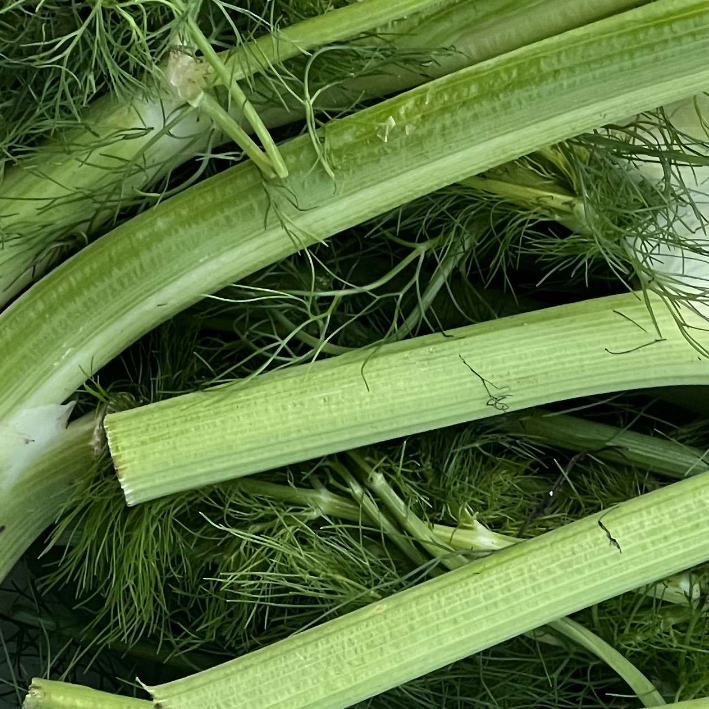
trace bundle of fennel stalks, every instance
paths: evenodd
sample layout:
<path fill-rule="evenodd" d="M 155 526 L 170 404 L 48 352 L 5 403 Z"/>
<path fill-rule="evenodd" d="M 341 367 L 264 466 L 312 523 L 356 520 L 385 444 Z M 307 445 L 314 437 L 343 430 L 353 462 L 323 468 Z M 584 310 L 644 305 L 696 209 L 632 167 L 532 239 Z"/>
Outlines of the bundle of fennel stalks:
<path fill-rule="evenodd" d="M 337 709 L 350 706 L 408 708 L 709 706 L 709 236 L 709 2 L 703 0 L 171 0 L 13 0 L 0 7 L 2 181 L 0 185 L 0 669 L 3 702 L 29 709 Z"/>

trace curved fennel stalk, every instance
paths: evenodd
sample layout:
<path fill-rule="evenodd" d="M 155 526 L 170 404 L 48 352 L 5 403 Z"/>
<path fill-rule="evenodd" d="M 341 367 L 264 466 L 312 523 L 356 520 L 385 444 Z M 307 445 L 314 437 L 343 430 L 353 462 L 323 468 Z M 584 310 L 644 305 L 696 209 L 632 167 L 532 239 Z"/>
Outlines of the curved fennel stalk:
<path fill-rule="evenodd" d="M 344 119 L 329 123 L 321 132 L 327 158 L 336 178 L 334 183 L 316 163 L 318 157 L 308 135 L 290 142 L 281 149 L 291 174 L 283 183 L 266 183 L 254 165 L 245 163 L 203 182 L 99 239 L 47 276 L 0 315 L 0 425 L 36 407 L 63 402 L 90 375 L 144 333 L 209 292 L 341 230 L 447 184 L 621 116 L 691 94 L 709 81 L 705 58 L 709 49 L 709 6 L 699 0 L 667 0 L 575 30 L 466 69 Z M 13 505 L 11 491 L 0 500 L 0 512 Z M 395 123 L 385 143 L 381 138 L 381 125 Z M 15 451 L 6 445 L 0 455 L 10 459 Z M 0 456 L 0 479 L 7 475 Z"/>
<path fill-rule="evenodd" d="M 219 84 L 212 67 L 189 61 L 183 64 L 177 56 L 165 69 L 166 95 L 152 100 L 136 100 L 129 106 L 109 96 L 100 100 L 87 111 L 85 126 L 60 135 L 32 160 L 6 171 L 0 193 L 0 306 L 4 305 L 55 261 L 52 245 L 63 235 L 81 233 L 89 234 L 171 169 L 225 140 L 208 116 L 199 117 L 178 94 L 196 98 L 207 84 Z M 236 81 L 320 45 L 346 39 L 431 5 L 434 9 L 417 19 L 403 19 L 387 39 L 395 45 L 417 49 L 455 48 L 427 67 L 408 69 L 396 64 L 365 81 L 353 79 L 323 96 L 328 107 L 347 106 L 357 97 L 377 97 L 401 91 L 475 63 L 647 2 L 649 0 L 602 0 L 580 4 L 574 0 L 455 0 L 438 3 L 428 0 L 367 0 L 298 24 L 220 55 Z M 256 79 L 252 99 L 265 126 L 274 127 L 304 117 L 305 105 L 263 104 Z"/>
<path fill-rule="evenodd" d="M 0 506 L 0 579 L 4 578 L 27 547 L 54 521 L 69 493 L 72 481 L 81 474 L 92 464 L 93 454 L 90 443 L 95 424 L 94 416 L 89 415 L 78 420 L 60 434 L 49 447 L 23 470 L 20 480 L 12 487 L 11 492 L 3 491 Z"/>

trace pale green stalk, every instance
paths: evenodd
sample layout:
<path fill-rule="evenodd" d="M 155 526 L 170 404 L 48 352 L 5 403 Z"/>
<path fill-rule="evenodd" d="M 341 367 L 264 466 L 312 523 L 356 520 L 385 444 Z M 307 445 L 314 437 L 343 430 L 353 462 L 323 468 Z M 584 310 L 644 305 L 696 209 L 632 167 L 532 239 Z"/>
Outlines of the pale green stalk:
<path fill-rule="evenodd" d="M 93 460 L 91 437 L 95 427 L 94 416 L 85 416 L 67 429 L 24 470 L 21 478 L 10 491 L 0 489 L 1 508 L 0 521 L 0 579 L 4 579 L 27 547 L 57 518 L 59 511 L 70 493 L 72 482 L 87 471 Z M 4 501 L 11 496 L 11 505 Z"/>
<path fill-rule="evenodd" d="M 653 298 L 651 312 L 641 294 L 630 293 L 523 314 L 347 354 L 107 416 L 105 424 L 111 451 L 129 505 L 167 494 L 411 434 L 568 399 L 617 391 L 664 385 L 709 383 L 709 368 L 675 324 L 673 315 L 659 298 Z M 709 332 L 697 332 L 700 342 L 709 344 Z"/>
<path fill-rule="evenodd" d="M 408 536 L 404 534 L 389 518 L 380 511 L 376 503 L 369 494 L 346 468 L 335 461 L 331 466 L 342 476 L 350 491 L 352 496 L 356 501 L 360 510 L 360 523 L 362 517 L 373 521 L 379 528 L 400 550 L 408 558 L 419 568 L 424 567 L 429 560 L 414 544 Z"/>
<path fill-rule="evenodd" d="M 140 708 L 136 702 L 140 701 L 113 696 L 73 685 L 35 679 L 25 704 L 25 709 L 99 709 Z M 238 485 L 253 494 L 270 496 L 299 504 L 307 504 L 310 499 L 317 509 L 333 511 L 335 515 L 352 513 L 356 518 L 362 511 L 344 499 L 323 490 L 311 491 L 301 490 L 254 480 L 239 481 Z M 637 692 L 642 693 L 646 689 L 649 693 L 655 688 L 636 685 L 633 678 L 643 681 L 642 675 L 609 645 L 576 623 L 567 619 L 562 624 L 565 635 L 595 654 L 605 659 L 628 680 Z M 154 705 L 144 701 L 141 706 L 146 708 Z M 628 553 L 624 545 L 622 553 Z M 552 626 L 558 626 L 558 623 L 552 622 Z M 613 533 L 616 534 L 614 522 Z M 123 704 L 117 702 L 128 702 Z"/>
<path fill-rule="evenodd" d="M 461 176 L 580 130 L 618 113 L 693 89 L 707 71 L 700 58 L 706 42 L 702 4 L 670 1 L 656 4 L 538 44 L 423 87 L 360 114 L 331 124 L 324 132 L 331 161 L 341 187 L 334 195 L 331 182 L 320 171 L 308 172 L 314 155 L 306 138 L 294 141 L 286 149 L 291 163 L 302 165 L 303 175 L 295 175 L 284 185 L 308 210 L 299 213 L 283 203 L 282 216 L 296 236 L 292 238 L 274 216 L 264 228 L 263 217 L 272 205 L 253 166 L 243 165 L 207 181 L 120 228 L 87 249 L 2 316 L 2 335 L 9 341 L 32 343 L 3 358 L 2 410 L 30 404 L 29 399 L 63 399 L 89 374 L 142 332 L 196 299 L 199 295 L 332 232 Z M 665 53 L 666 75 L 649 71 L 645 62 L 646 44 L 629 49 L 646 32 L 638 30 L 635 19 L 647 18 L 656 51 Z M 377 137 L 378 126 L 394 115 L 416 129 L 414 141 L 409 130 L 393 130 L 386 145 Z M 61 304 L 60 312 L 40 329 L 31 313 L 45 298 Z M 133 312 L 119 325 L 113 321 L 134 302 L 141 302 L 141 312 Z M 528 104 L 500 112 L 514 96 L 528 95 Z M 560 67 L 554 75 L 539 69 L 553 60 Z M 78 321 L 68 328 L 70 311 Z M 31 370 L 33 377 L 11 376 Z M 492 91 L 492 87 L 506 86 L 506 92 Z M 536 125 L 529 125 L 528 115 L 535 115 Z M 440 104 L 446 104 L 446 116 L 440 115 Z M 594 62 L 580 60 L 594 55 Z M 93 306 L 102 310 L 91 316 Z M 234 194 L 242 195 L 235 206 Z"/>
<path fill-rule="evenodd" d="M 119 696 L 74 684 L 52 681 L 34 677 L 23 705 L 23 709 L 155 709 L 155 705 L 152 701 Z M 664 705 L 669 709 L 709 709 L 709 698 L 702 698 L 686 701 Z"/>
<path fill-rule="evenodd" d="M 571 613 L 707 560 L 709 556 L 706 540 L 709 533 L 709 475 L 701 475 L 674 484 L 507 549 L 283 641 L 188 678 L 150 688 L 154 700 L 164 709 L 229 709 L 245 705 L 252 709 L 341 709 Z"/>
<path fill-rule="evenodd" d="M 270 34 L 228 52 L 219 54 L 226 72 L 208 71 L 204 77 L 212 86 L 242 80 L 294 57 L 310 55 L 310 51 L 325 44 L 333 44 L 368 32 L 375 28 L 395 34 L 399 28 L 387 28 L 390 23 L 417 13 L 437 14 L 444 9 L 462 19 L 457 9 L 466 5 L 468 14 L 488 13 L 482 4 L 457 0 L 389 0 L 385 3 L 378 0 L 360 0 L 353 4 L 301 22 L 295 26 L 282 29 L 275 27 Z M 499 2 L 495 2 L 495 10 L 504 12 L 506 8 Z M 449 37 L 440 47 L 448 47 L 455 43 Z M 607 9 L 594 12 L 593 18 L 600 18 Z M 511 5 L 521 7 L 517 2 Z M 629 3 L 618 9 L 625 9 Z"/>
<path fill-rule="evenodd" d="M 567 415 L 541 411 L 535 411 L 521 417 L 502 421 L 502 426 L 507 430 L 521 433 L 534 439 L 578 452 L 589 452 L 601 459 L 640 466 L 652 471 L 675 477 L 683 477 L 703 472 L 709 468 L 709 452 L 685 445 L 659 435 L 654 437 Z"/>
<path fill-rule="evenodd" d="M 61 235 L 91 233 L 115 216 L 120 206 L 130 204 L 145 186 L 178 165 L 205 150 L 209 144 L 210 122 L 203 119 L 199 124 L 197 114 L 183 102 L 166 97 L 153 101 L 135 99 L 129 106 L 110 95 L 97 101 L 85 114 L 83 124 L 48 143 L 36 155 L 19 166 L 7 168 L 4 172 L 0 194 L 0 307 L 9 301 L 29 283 L 36 279 L 57 257 L 52 246 Z"/>
<path fill-rule="evenodd" d="M 116 695 L 83 686 L 39 678 L 34 678 L 23 704 L 23 709 L 153 709 L 155 705 L 151 701 Z"/>
<path fill-rule="evenodd" d="M 141 335 L 210 292 L 331 235 L 421 195 L 617 117 L 692 93 L 709 81 L 709 68 L 704 60 L 709 48 L 709 6 L 699 0 L 665 0 L 542 42 L 448 76 L 325 127 L 322 132 L 327 158 L 337 182 L 316 166 L 317 155 L 307 135 L 280 148 L 291 174 L 281 185 L 266 184 L 254 164 L 245 163 L 205 181 L 106 235 L 55 270 L 0 315 L 0 422 L 30 421 L 35 408 L 62 402 L 95 371 Z M 385 143 L 380 139 L 381 125 L 396 122 Z M 13 459 L 15 448 L 0 445 L 0 455 Z M 479 384 L 471 373 L 466 383 L 479 395 Z M 10 493 L 0 501 L 0 511 L 13 504 Z M 362 380 L 358 371 L 356 389 L 361 390 Z"/>

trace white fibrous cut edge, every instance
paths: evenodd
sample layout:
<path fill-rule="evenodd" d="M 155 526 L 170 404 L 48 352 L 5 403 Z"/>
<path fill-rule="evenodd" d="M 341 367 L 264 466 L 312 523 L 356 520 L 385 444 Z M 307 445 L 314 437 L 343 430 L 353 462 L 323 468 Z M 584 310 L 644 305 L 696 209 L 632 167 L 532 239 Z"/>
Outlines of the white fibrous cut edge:
<path fill-rule="evenodd" d="M 652 596 L 679 605 L 690 605 L 700 602 L 705 592 L 700 583 L 693 577 L 691 572 L 683 572 L 659 582 L 648 589 L 647 593 Z"/>
<path fill-rule="evenodd" d="M 675 238 L 671 244 L 660 237 L 654 239 L 651 234 L 627 239 L 628 250 L 645 266 L 643 277 L 647 286 L 685 301 L 702 315 L 709 318 L 709 193 L 709 166 L 695 165 L 680 165 L 673 168 L 672 185 L 686 201 L 679 204 L 672 219 Z M 664 106 L 666 115 L 694 153 L 709 157 L 709 150 L 690 143 L 692 139 L 705 145 L 709 139 L 709 96 L 701 94 L 687 100 Z M 658 185 L 668 179 L 660 163 L 643 163 L 640 169 L 643 176 Z"/>
<path fill-rule="evenodd" d="M 73 403 L 58 405 L 44 405 L 18 411 L 0 423 L 0 494 L 7 494 L 21 478 L 22 471 L 30 465 L 31 461 L 53 446 L 57 440 L 66 430 L 69 418 L 74 407 Z"/>
<path fill-rule="evenodd" d="M 189 103 L 200 97 L 206 86 L 203 64 L 191 56 L 187 51 L 182 51 L 179 45 L 170 53 L 164 73 L 167 83 L 174 88 L 177 95 Z"/>

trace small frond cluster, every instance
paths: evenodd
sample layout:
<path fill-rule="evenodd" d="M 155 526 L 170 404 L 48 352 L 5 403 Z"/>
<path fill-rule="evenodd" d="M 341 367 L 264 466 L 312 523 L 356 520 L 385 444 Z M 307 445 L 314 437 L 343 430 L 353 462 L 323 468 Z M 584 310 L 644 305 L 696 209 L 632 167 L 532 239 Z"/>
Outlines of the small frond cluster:
<path fill-rule="evenodd" d="M 98 0 L 82 4 L 60 0 L 40 3 L 16 0 L 0 10 L 0 68 L 11 81 L 3 93 L 2 117 L 4 130 L 0 144 L 0 153 L 4 159 L 17 160 L 40 139 L 79 122 L 83 111 L 91 101 L 109 91 L 130 98 L 155 88 L 155 70 L 168 50 L 177 17 L 169 3 L 144 0 L 121 2 Z"/>

